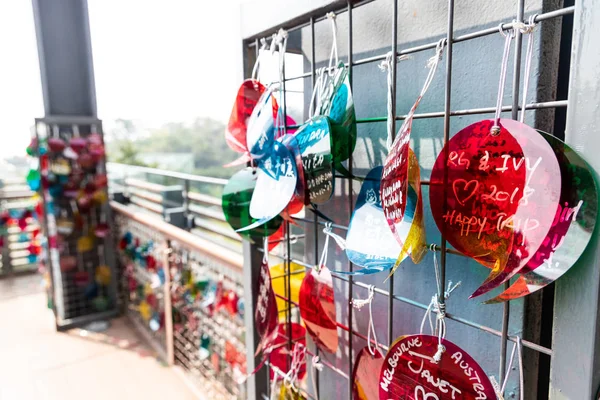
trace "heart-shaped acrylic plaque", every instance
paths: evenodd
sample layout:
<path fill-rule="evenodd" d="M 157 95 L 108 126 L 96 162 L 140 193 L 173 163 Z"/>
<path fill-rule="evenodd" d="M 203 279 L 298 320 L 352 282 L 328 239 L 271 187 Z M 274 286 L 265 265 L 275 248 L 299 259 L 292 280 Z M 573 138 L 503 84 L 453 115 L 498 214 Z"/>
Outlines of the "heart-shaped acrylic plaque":
<path fill-rule="evenodd" d="M 299 301 L 300 314 L 306 326 L 307 331 L 317 346 L 321 349 L 334 354 L 337 350 L 338 344 L 338 337 L 336 321 L 336 315 L 332 277 L 329 269 L 325 266 L 321 266 L 319 271 L 312 269 L 305 277 L 301 285 Z"/>
<path fill-rule="evenodd" d="M 438 364 L 433 359 L 433 355 L 437 352 L 439 341 L 438 336 L 422 335 L 411 335 L 398 338 L 391 346 L 385 358 L 384 364 L 381 370 L 379 382 L 379 400 L 395 399 L 418 400 L 459 400 L 496 399 L 495 391 L 485 372 L 470 355 L 450 341 L 442 339 L 442 345 L 446 348 Z"/>

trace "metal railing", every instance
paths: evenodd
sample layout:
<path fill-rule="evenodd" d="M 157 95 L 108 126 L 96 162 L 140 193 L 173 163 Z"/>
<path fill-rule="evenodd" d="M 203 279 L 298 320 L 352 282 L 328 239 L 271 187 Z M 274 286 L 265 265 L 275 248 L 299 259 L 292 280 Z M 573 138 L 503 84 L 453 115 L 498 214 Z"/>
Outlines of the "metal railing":
<path fill-rule="evenodd" d="M 119 255 L 119 273 L 121 277 L 122 307 L 134 326 L 144 337 L 167 364 L 176 366 L 197 390 L 197 395 L 203 399 L 246 399 L 245 386 L 240 379 L 245 373 L 245 327 L 242 313 L 238 310 L 236 315 L 225 309 L 206 304 L 206 296 L 199 295 L 190 284 L 190 279 L 217 282 L 223 290 L 234 292 L 238 299 L 243 299 L 243 288 L 242 273 L 243 258 L 241 254 L 162 220 L 138 204 L 125 205 L 112 200 L 111 205 L 115 219 L 115 237 L 119 242 L 127 232 L 136 241 L 142 245 L 152 242 L 151 253 L 157 262 L 157 267 L 151 270 L 137 257 L 127 256 L 122 249 Z M 152 327 L 140 307 L 149 294 L 154 297 L 159 314 L 160 328 Z M 158 285 L 155 271 L 161 270 L 164 277 Z"/>
<path fill-rule="evenodd" d="M 241 252 L 241 238 L 226 222 L 221 206 L 221 197 L 223 186 L 227 183 L 226 179 L 201 176 L 152 168 L 113 163 L 108 163 L 107 167 L 110 184 L 110 189 L 115 199 L 127 202 L 135 207 L 148 213 L 162 218 L 174 225 L 191 232 L 200 237 L 217 243 L 234 251 Z"/>
<path fill-rule="evenodd" d="M 40 236 L 40 225 L 35 219 L 29 219 L 26 226 L 20 227 L 15 224 L 0 228 L 3 230 L 0 234 L 2 238 L 0 248 L 0 277 L 33 272 L 38 271 L 38 256 L 30 254 L 30 246 L 34 240 L 33 233 L 37 231 Z M 31 197 L 36 193 L 29 189 L 23 178 L 13 178 L 11 179 L 2 179 L 0 189 L 0 214 L 6 211 L 12 216 L 17 216 L 22 214 L 25 210 L 34 208 L 37 202 Z"/>

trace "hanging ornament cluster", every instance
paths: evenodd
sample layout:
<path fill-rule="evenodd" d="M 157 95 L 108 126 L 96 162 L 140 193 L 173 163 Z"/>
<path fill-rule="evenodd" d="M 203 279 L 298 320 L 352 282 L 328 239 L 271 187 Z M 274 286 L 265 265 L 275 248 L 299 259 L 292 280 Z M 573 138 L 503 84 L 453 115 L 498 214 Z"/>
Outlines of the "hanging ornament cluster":
<path fill-rule="evenodd" d="M 50 251 L 54 252 L 58 250 L 57 267 L 78 289 L 77 293 L 96 311 L 106 311 L 114 304 L 109 298 L 109 286 L 112 280 L 112 269 L 105 260 L 106 251 L 105 246 L 110 233 L 110 228 L 107 222 L 107 177 L 104 171 L 105 151 L 102 136 L 95 131 L 95 126 L 91 126 L 92 132 L 82 137 L 78 125 L 74 125 L 68 130 L 55 125 L 49 128 L 48 136 L 32 141 L 28 151 L 38 156 L 39 167 L 29 173 L 27 179 L 31 188 L 41 189 L 45 202 L 45 212 L 48 217 L 48 240 Z"/>
<path fill-rule="evenodd" d="M 324 231 L 326 239 L 320 262 L 302 277 L 297 302 L 302 320 L 297 333 L 305 330 L 316 347 L 328 354 L 339 350 L 332 274 L 363 275 L 386 271 L 389 277 L 408 256 L 417 265 L 427 252 L 419 161 L 411 148 L 412 125 L 418 107 L 433 81 L 445 48 L 445 39 L 439 41 L 428 64 L 429 73 L 418 96 L 396 134 L 392 67 L 399 59 L 392 51 L 381 65 L 388 78 L 387 156 L 383 165 L 374 167 L 364 178 L 353 177 L 343 164 L 352 154 L 356 140 L 356 120 L 346 66 L 337 59 L 335 16 L 330 16 L 334 38 L 328 67 L 317 70 L 307 121 L 292 134 L 285 129 L 285 97 L 282 72 L 287 34 L 282 31 L 273 38 L 271 48 L 279 47 L 280 85 L 262 85 L 257 79 L 258 65 L 267 45 L 264 40 L 251 80 L 242 83 L 226 134 L 229 145 L 250 165 L 233 176 L 223 191 L 223 208 L 227 220 L 238 233 L 250 238 L 264 238 L 264 258 L 259 272 L 255 322 L 260 338 L 256 354 L 262 353 L 264 362 L 275 354 L 284 325 L 279 322 L 278 294 L 294 302 L 294 292 L 277 293 L 267 253 L 283 238 L 282 221 L 290 219 L 305 206 L 327 222 Z M 550 284 L 571 268 L 588 245 L 596 223 L 598 194 L 591 169 L 575 151 L 555 137 L 525 125 L 523 111 L 519 121 L 500 118 L 508 60 L 515 29 L 529 35 L 522 102 L 525 106 L 533 51 L 534 18 L 527 24 L 517 23 L 507 32 L 500 28 L 505 41 L 495 118 L 474 123 L 459 131 L 442 148 L 430 174 L 429 193 L 432 215 L 443 237 L 454 248 L 492 271 L 471 297 L 483 295 L 516 277 L 511 287 L 485 303 L 502 302 L 525 296 Z M 495 398 L 498 392 L 473 358 L 445 338 L 445 301 L 456 286 L 446 289 L 440 280 L 435 253 L 438 249 L 432 245 L 438 288 L 426 316 L 434 311 L 438 316 L 431 335 L 407 335 L 397 339 L 384 357 L 377 345 L 371 349 L 372 320 L 369 326 L 368 346 L 359 352 L 354 371 L 354 398 L 466 399 Z M 316 208 L 330 199 L 334 189 L 334 170 L 347 178 L 363 181 L 345 239 L 332 232 L 332 221 Z M 329 237 L 333 238 L 355 267 L 352 271 L 331 271 L 326 267 Z M 275 364 L 288 397 L 305 365 L 283 368 Z"/>
<path fill-rule="evenodd" d="M 129 291 L 129 297 L 132 308 L 138 312 L 141 318 L 151 331 L 156 332 L 164 328 L 165 317 L 162 305 L 162 301 L 157 294 L 165 281 L 165 275 L 161 260 L 156 257 L 157 250 L 152 240 L 141 243 L 140 238 L 136 237 L 130 232 L 125 232 L 118 241 L 118 247 L 125 270 L 124 274 Z M 98 268 L 96 274 L 96 281 L 102 275 Z"/>

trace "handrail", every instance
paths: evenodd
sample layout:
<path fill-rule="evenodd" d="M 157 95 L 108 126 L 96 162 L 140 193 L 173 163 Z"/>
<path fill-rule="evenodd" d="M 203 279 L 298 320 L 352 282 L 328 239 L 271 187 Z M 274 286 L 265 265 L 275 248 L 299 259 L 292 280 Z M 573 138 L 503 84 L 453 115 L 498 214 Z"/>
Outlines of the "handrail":
<path fill-rule="evenodd" d="M 161 169 L 138 166 L 116 163 L 111 162 L 106 164 L 108 168 L 115 167 L 120 167 L 130 169 L 134 169 L 138 171 L 168 177 L 194 182 L 214 184 L 223 185 L 223 186 L 227 184 L 228 180 L 224 179 L 204 176 L 200 176 L 186 173 L 175 172 Z"/>
<path fill-rule="evenodd" d="M 164 235 L 168 238 L 181 243 L 187 246 L 192 250 L 204 253 L 226 263 L 234 268 L 241 270 L 243 267 L 243 256 L 199 237 L 195 235 L 165 222 L 155 217 L 136 211 L 131 208 L 111 200 L 110 205 L 113 210 L 141 224 L 148 226 Z"/>

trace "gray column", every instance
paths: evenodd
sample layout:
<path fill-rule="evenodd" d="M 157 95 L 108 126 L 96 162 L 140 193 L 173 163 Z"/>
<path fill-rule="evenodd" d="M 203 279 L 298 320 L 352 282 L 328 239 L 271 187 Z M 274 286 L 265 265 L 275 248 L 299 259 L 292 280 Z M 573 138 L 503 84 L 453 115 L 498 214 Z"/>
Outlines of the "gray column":
<path fill-rule="evenodd" d="M 97 111 L 88 13 L 87 0 L 32 0 L 33 7 L 45 111 L 46 116 L 67 115 L 96 117 Z"/>
<path fill-rule="evenodd" d="M 556 282 L 555 307 L 552 346 L 554 353 L 552 361 L 550 399 L 594 399 L 600 383 L 599 334 L 600 262 L 599 239 L 597 229 L 585 253 L 574 268 Z M 600 53 L 598 49 L 600 18 L 600 8 L 595 0 L 577 0 L 574 18 L 574 25 L 566 132 L 566 141 L 584 157 L 596 172 L 600 170 L 600 158 L 597 153 L 600 148 L 600 136 L 598 132 L 600 125 L 600 115 L 597 108 L 600 103 Z"/>

